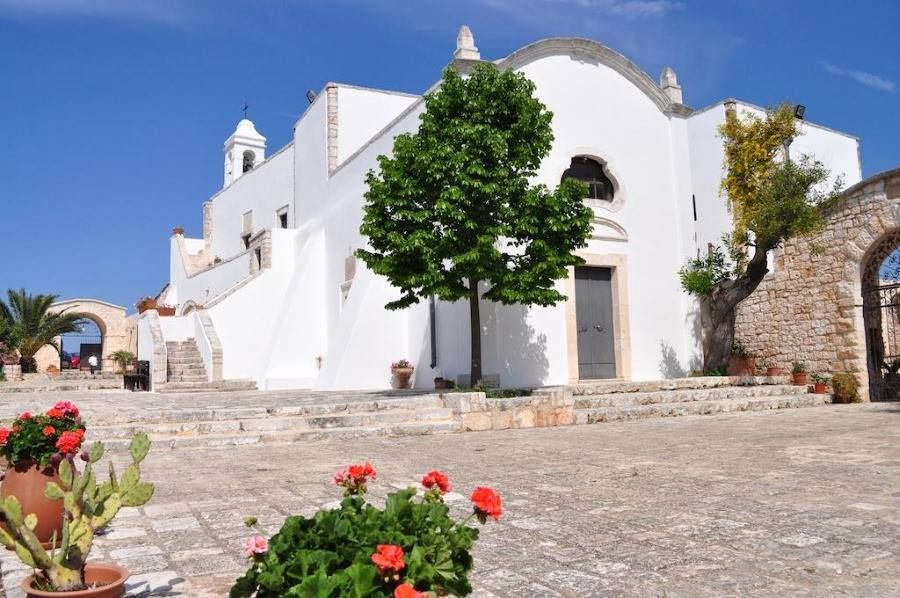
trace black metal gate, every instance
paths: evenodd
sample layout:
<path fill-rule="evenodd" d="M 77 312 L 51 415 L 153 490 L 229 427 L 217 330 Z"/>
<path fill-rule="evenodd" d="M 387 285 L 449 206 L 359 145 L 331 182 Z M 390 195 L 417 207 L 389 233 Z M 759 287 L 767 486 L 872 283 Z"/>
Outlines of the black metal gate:
<path fill-rule="evenodd" d="M 892 283 L 865 290 L 863 294 L 863 308 L 867 353 L 867 359 L 870 384 L 870 397 L 872 401 L 897 400 L 900 396 L 900 283 Z"/>

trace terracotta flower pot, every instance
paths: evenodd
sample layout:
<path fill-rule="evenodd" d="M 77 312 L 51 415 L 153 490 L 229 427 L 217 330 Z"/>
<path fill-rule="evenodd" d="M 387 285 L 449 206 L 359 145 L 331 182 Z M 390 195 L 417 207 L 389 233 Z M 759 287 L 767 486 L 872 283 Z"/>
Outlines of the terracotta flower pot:
<path fill-rule="evenodd" d="M 777 367 L 769 367 L 766 371 L 766 376 L 771 377 L 781 376 L 783 374 L 783 370 L 781 368 Z"/>
<path fill-rule="evenodd" d="M 814 393 L 817 394 L 825 394 L 826 390 L 826 384 L 824 383 L 815 383 L 814 386 Z"/>
<path fill-rule="evenodd" d="M 396 389 L 407 389 L 411 388 L 411 379 L 414 369 L 412 368 L 394 368 L 392 371 L 392 387 Z"/>
<path fill-rule="evenodd" d="M 434 379 L 435 390 L 448 390 L 453 388 L 453 383 L 451 380 L 445 379 L 441 377 L 438 377 Z"/>
<path fill-rule="evenodd" d="M 47 483 L 51 482 L 61 483 L 55 468 L 43 469 L 33 462 L 29 461 L 13 465 L 6 470 L 5 476 L 0 486 L 0 497 L 15 496 L 20 503 L 24 514 L 34 513 L 39 520 L 33 532 L 42 543 L 48 543 L 52 540 L 53 532 L 56 531 L 58 542 L 62 537 L 62 524 L 64 513 L 64 507 L 63 500 L 50 500 L 44 494 Z"/>
<path fill-rule="evenodd" d="M 107 563 L 89 563 L 85 566 L 84 577 L 85 583 L 89 586 L 97 584 L 87 589 L 68 592 L 55 592 L 32 589 L 34 576 L 30 576 L 21 581 L 21 587 L 28 598 L 122 598 L 125 594 L 125 583 L 129 576 L 128 570 L 118 565 Z"/>
<path fill-rule="evenodd" d="M 756 365 L 755 358 L 751 357 L 742 357 L 734 356 L 730 358 L 726 373 L 730 376 L 750 376 L 755 375 L 756 369 Z"/>
<path fill-rule="evenodd" d="M 808 372 L 792 372 L 793 382 L 794 385 L 808 385 Z"/>

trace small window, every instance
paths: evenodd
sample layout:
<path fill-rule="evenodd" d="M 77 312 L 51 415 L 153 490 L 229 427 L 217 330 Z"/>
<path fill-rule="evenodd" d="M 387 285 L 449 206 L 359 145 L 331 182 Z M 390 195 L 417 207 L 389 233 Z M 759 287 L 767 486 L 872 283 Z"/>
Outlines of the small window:
<path fill-rule="evenodd" d="M 580 180 L 588 185 L 588 199 L 610 201 L 614 200 L 614 185 L 605 172 L 602 164 L 594 159 L 579 156 L 572 159 L 570 167 L 563 174 L 561 180 L 572 179 Z"/>
<path fill-rule="evenodd" d="M 256 267 L 257 270 L 260 270 L 262 266 L 261 257 L 261 248 L 257 247 L 254 252 Z"/>
<path fill-rule="evenodd" d="M 251 235 L 250 233 L 246 233 L 240 236 L 245 250 L 250 248 L 250 243 Z"/>
<path fill-rule="evenodd" d="M 255 165 L 255 155 L 252 151 L 248 150 L 243 153 L 243 161 L 242 172 L 245 173 L 253 169 Z"/>
<path fill-rule="evenodd" d="M 278 225 L 281 229 L 288 229 L 288 206 L 284 206 L 277 211 L 276 214 Z"/>

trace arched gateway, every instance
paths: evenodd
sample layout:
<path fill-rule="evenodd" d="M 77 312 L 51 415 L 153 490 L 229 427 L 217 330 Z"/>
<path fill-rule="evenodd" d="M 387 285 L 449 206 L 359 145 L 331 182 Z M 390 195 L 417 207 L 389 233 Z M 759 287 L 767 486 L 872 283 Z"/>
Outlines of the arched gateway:
<path fill-rule="evenodd" d="M 99 334 L 96 344 L 99 345 L 99 351 L 102 361 L 100 368 L 114 370 L 115 364 L 110 355 L 120 350 L 136 351 L 135 328 L 133 318 L 128 318 L 126 308 L 95 299 L 72 299 L 54 303 L 50 309 L 55 312 L 65 311 L 82 313 L 89 320 L 95 324 Z M 42 348 L 36 355 L 37 367 L 38 372 L 45 372 L 49 366 L 60 366 L 60 356 L 53 347 L 49 345 Z M 86 360 L 87 356 L 81 356 Z"/>
<path fill-rule="evenodd" d="M 900 245 L 900 172 L 899 168 L 869 178 L 849 188 L 843 195 L 843 199 L 828 217 L 825 228 L 812 238 L 792 240 L 774 253 L 774 272 L 769 273 L 754 293 L 738 307 L 737 337 L 755 356 L 789 368 L 793 362 L 804 362 L 811 372 L 852 372 L 860 379 L 863 398 L 873 400 L 897 399 L 900 386 L 893 385 L 894 375 L 889 372 L 894 360 L 900 358 L 900 285 L 883 280 L 882 265 Z"/>

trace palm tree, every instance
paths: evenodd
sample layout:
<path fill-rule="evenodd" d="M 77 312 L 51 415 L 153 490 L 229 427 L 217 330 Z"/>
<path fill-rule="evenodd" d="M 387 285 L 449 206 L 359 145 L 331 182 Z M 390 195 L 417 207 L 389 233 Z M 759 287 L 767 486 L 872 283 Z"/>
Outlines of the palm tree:
<path fill-rule="evenodd" d="M 50 312 L 51 305 L 58 299 L 58 295 L 30 295 L 23 289 L 17 290 L 9 289 L 7 293 L 8 301 L 5 303 L 0 299 L 0 318 L 11 324 L 21 358 L 20 362 L 23 372 L 36 372 L 35 354 L 45 345 L 50 345 L 59 352 L 60 348 L 56 340 L 59 335 L 80 331 L 80 323 L 87 317 L 83 314 L 64 310 L 60 312 Z"/>

